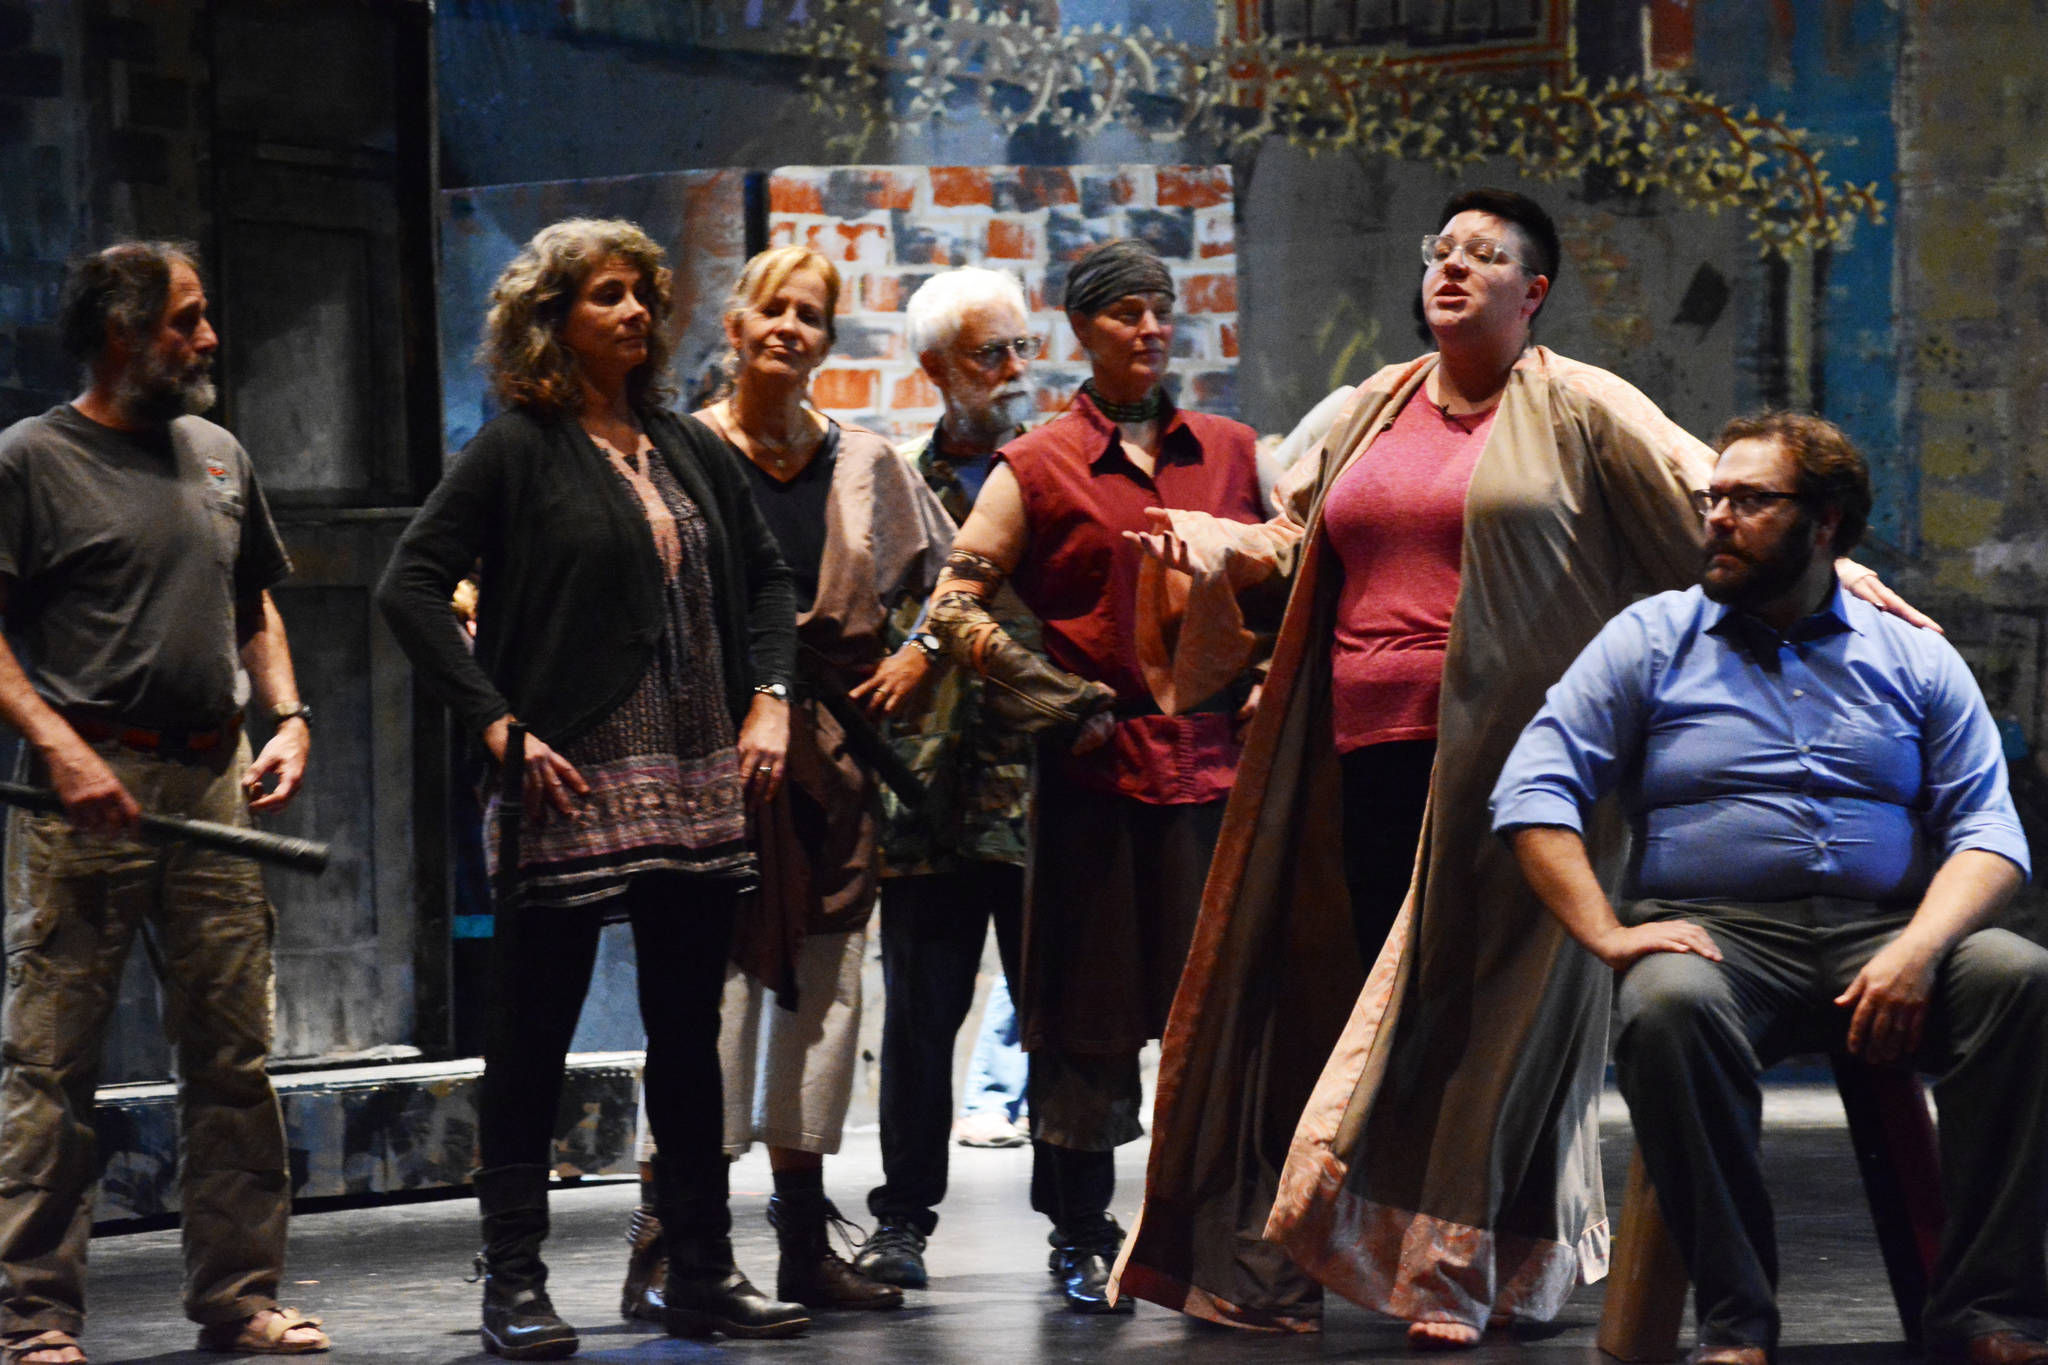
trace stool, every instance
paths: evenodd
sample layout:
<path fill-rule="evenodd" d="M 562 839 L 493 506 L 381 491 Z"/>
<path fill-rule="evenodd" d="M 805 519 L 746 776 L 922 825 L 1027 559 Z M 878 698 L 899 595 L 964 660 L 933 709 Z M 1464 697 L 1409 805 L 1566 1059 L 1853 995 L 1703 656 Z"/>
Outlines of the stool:
<path fill-rule="evenodd" d="M 1910 1069 L 1874 1066 L 1845 1052 L 1830 1057 L 1894 1299 L 1908 1343 L 1920 1344 L 1921 1316 L 1945 1214 L 1934 1128 L 1923 1083 Z M 1601 1352 L 1630 1363 L 1674 1360 L 1689 1281 L 1680 1253 L 1663 1219 L 1638 1148 L 1632 1154 L 1597 1340 Z"/>

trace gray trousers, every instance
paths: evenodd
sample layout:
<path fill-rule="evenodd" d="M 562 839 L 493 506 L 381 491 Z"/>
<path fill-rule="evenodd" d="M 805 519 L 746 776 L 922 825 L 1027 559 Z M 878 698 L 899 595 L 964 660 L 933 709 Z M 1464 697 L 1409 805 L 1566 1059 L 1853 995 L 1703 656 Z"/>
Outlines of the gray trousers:
<path fill-rule="evenodd" d="M 164 1017 L 176 1058 L 181 1136 L 180 1190 L 186 1314 L 200 1323 L 234 1322 L 275 1305 L 285 1247 L 290 1195 L 282 1116 L 265 1067 L 272 1023 L 274 918 L 255 865 L 245 858 L 179 844 L 150 844 L 80 835 L 61 817 L 15 812 L 7 831 L 6 996 L 0 1015 L 0 1267 L 7 1281 L 0 1303 L 0 1335 L 81 1327 L 95 1165 L 94 1101 L 106 1028 L 128 953 L 145 922 L 161 950 L 165 970 Z M 190 762 L 144 756 L 103 744 L 98 750 L 146 811 L 247 824 L 240 779 L 249 758 L 246 738 L 237 751 Z"/>
<path fill-rule="evenodd" d="M 1815 898 L 1771 904 L 1639 902 L 1625 916 L 1633 923 L 1684 918 L 1706 926 L 1725 957 L 1719 964 L 1691 954 L 1653 953 L 1634 964 L 1618 983 L 1616 1068 L 1644 1161 L 1695 1286 L 1700 1344 L 1775 1346 L 1780 1326 L 1774 1298 L 1778 1268 L 1770 1205 L 1759 1162 L 1761 1068 L 1791 1052 L 1842 1049 L 1850 1012 L 1831 1003 L 1910 917 L 1863 902 Z M 1971 933 L 1943 960 L 1914 1064 L 1933 1076 L 1947 1217 L 1923 1321 L 1930 1346 L 2008 1329 L 2038 1333 L 2048 1321 L 2048 1004 L 2048 950 L 2001 929 Z"/>

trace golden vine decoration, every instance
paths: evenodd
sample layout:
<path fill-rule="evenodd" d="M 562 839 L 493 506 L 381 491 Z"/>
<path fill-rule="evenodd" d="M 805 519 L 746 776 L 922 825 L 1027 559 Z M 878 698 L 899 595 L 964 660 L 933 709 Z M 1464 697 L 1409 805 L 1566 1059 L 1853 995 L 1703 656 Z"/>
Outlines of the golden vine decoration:
<path fill-rule="evenodd" d="M 1432 66 L 1346 52 L 1292 47 L 1270 37 L 1201 49 L 1139 28 L 1060 29 L 960 6 L 942 15 L 926 0 L 819 0 L 791 54 L 810 59 L 803 84 L 817 113 L 841 121 L 835 146 L 851 161 L 888 131 L 974 114 L 1007 136 L 1034 124 L 1060 135 L 1083 138 L 1120 124 L 1159 142 L 1206 137 L 1225 150 L 1277 136 L 1315 152 L 1349 149 L 1432 164 L 1446 171 L 1496 157 L 1512 160 L 1533 177 L 1558 180 L 1602 169 L 1625 189 L 1666 192 L 1687 209 L 1744 212 L 1762 254 L 1838 244 L 1857 219 L 1883 221 L 1877 186 L 1838 182 L 1824 169 L 1806 131 L 1752 108 L 1742 113 L 1668 78 L 1516 88 L 1443 73 Z"/>

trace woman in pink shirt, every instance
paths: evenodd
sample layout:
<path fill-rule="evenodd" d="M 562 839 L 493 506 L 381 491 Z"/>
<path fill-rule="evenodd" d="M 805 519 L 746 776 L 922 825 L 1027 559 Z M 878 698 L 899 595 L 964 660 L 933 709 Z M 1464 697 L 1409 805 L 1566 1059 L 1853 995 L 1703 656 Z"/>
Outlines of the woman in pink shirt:
<path fill-rule="evenodd" d="M 1530 329 L 1559 267 L 1557 231 L 1540 206 L 1512 191 L 1472 190 L 1453 198 L 1423 245 L 1422 309 L 1438 351 L 1368 378 L 1322 445 L 1275 490 L 1282 515 L 1255 528 L 1162 509 L 1141 541 L 1166 585 L 1157 597 L 1189 604 L 1152 683 L 1194 696 L 1251 648 L 1234 595 L 1260 581 L 1291 580 L 1291 596 L 1204 891 L 1203 908 L 1164 1040 L 1146 1206 L 1120 1274 L 1123 1290 L 1214 1320 L 1263 1329 L 1315 1330 L 1323 1286 L 1408 1321 L 1417 1347 L 1475 1345 L 1489 1321 L 1547 1321 L 1577 1282 L 1605 1274 L 1608 1240 L 1596 1121 L 1611 973 L 1555 931 L 1486 821 L 1486 796 L 1514 739 L 1578 649 L 1635 594 L 1687 585 L 1697 574 L 1701 527 L 1687 500 L 1711 467 L 1711 453 L 1620 378 L 1531 344 Z M 1902 608 L 1867 570 L 1842 564 L 1857 593 Z M 1595 840 L 1611 864 L 1624 846 L 1611 821 Z"/>

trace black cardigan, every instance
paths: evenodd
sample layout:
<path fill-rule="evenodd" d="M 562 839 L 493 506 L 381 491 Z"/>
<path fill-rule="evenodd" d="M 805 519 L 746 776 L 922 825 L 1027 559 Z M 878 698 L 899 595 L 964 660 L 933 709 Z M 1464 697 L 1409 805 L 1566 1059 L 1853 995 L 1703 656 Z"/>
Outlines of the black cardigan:
<path fill-rule="evenodd" d="M 541 418 L 516 409 L 491 420 L 467 445 L 405 531 L 377 589 L 376 600 L 413 666 L 450 708 L 465 732 L 475 737 L 509 711 L 552 746 L 574 739 L 617 708 L 637 687 L 665 625 L 661 567 L 644 511 L 573 417 Z M 695 420 L 658 410 L 640 413 L 647 434 L 706 520 L 727 700 L 736 722 L 746 713 L 756 684 L 793 681 L 796 649 L 793 579 L 727 445 Z M 474 656 L 466 647 L 449 604 L 454 586 L 482 559 L 482 587 Z"/>

